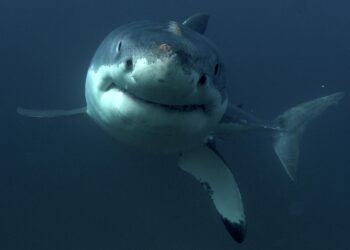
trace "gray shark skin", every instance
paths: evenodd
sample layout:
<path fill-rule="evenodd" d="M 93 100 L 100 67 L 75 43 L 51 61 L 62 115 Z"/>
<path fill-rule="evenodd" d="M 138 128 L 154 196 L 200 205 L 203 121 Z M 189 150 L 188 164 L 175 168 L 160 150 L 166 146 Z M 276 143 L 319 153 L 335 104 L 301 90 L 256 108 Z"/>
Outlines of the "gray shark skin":
<path fill-rule="evenodd" d="M 215 147 L 215 138 L 234 135 L 243 131 L 259 130 L 270 135 L 273 139 L 273 147 L 285 170 L 293 181 L 296 177 L 299 154 L 299 142 L 306 125 L 330 106 L 338 103 L 345 96 L 342 91 L 295 106 L 268 123 L 259 120 L 240 108 L 229 104 L 225 88 L 226 83 L 225 70 L 220 54 L 214 44 L 204 36 L 209 18 L 208 14 L 200 13 L 190 17 L 182 23 L 172 21 L 167 23 L 157 23 L 148 21 L 136 22 L 122 26 L 111 32 L 103 41 L 97 50 L 87 71 L 85 87 L 86 107 L 70 110 L 41 111 L 18 108 L 18 113 L 25 116 L 41 118 L 50 118 L 66 116 L 87 115 L 120 142 L 160 153 L 174 153 L 179 154 L 178 164 L 180 168 L 194 176 L 202 185 L 211 198 L 222 221 L 230 235 L 239 243 L 244 241 L 246 233 L 246 223 L 244 209 L 240 191 L 233 175 L 223 158 Z"/>

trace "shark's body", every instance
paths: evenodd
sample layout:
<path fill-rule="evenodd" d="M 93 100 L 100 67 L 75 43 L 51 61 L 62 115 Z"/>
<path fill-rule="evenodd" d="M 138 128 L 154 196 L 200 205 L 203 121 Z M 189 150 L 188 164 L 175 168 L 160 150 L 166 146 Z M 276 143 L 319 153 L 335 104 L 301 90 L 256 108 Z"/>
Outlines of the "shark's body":
<path fill-rule="evenodd" d="M 107 36 L 97 50 L 88 70 L 86 81 L 86 98 L 87 106 L 81 109 L 65 111 L 38 111 L 19 109 L 19 113 L 35 117 L 55 117 L 59 116 L 87 114 L 119 141 L 152 151 L 180 154 L 178 163 L 181 168 L 198 179 L 208 192 L 214 203 L 226 227 L 233 238 L 240 243 L 244 240 L 246 229 L 244 211 L 240 193 L 234 178 L 226 164 L 215 148 L 215 137 L 238 133 L 243 130 L 262 130 L 272 135 L 274 142 L 274 149 L 291 179 L 295 179 L 299 150 L 298 143 L 306 124 L 331 105 L 336 103 L 343 97 L 344 93 L 337 93 L 299 105 L 285 112 L 270 123 L 264 123 L 245 112 L 241 108 L 230 105 L 225 90 L 225 69 L 217 49 L 204 35 L 209 16 L 202 14 L 198 14 L 191 17 L 181 24 L 173 22 L 162 24 L 150 22 L 136 22 L 120 27 Z"/>

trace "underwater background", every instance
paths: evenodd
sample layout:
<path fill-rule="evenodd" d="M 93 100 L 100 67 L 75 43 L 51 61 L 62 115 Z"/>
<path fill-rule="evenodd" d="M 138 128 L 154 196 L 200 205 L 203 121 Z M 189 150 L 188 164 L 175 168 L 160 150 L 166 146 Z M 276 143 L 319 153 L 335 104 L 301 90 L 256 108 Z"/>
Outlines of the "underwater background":
<path fill-rule="evenodd" d="M 293 183 L 285 173 L 273 151 L 270 137 L 241 136 L 220 142 L 220 150 L 234 173 L 242 194 L 247 217 L 248 229 L 246 241 L 242 244 L 235 243 L 226 231 L 209 198 L 197 181 L 176 166 L 176 157 L 144 153 L 120 144 L 103 131 L 88 118 L 32 119 L 19 116 L 15 111 L 18 106 L 39 109 L 68 109 L 84 106 L 84 84 L 86 71 L 97 46 L 110 31 L 125 23 L 144 19 L 163 22 L 171 20 L 182 21 L 196 12 L 208 12 L 211 16 L 206 34 L 217 46 L 224 57 L 227 69 L 228 89 L 231 103 L 244 105 L 244 109 L 265 120 L 270 120 L 288 108 L 304 101 L 339 91 L 350 92 L 350 0 L 240 0 L 230 1 L 94 0 L 52 0 L 18 1 L 0 0 L 1 97 L 0 206 L 0 250 L 79 249 L 109 250 L 114 249 L 166 249 L 315 250 L 350 250 L 350 110 L 350 98 L 348 94 L 337 106 L 333 106 L 308 126 L 301 143 L 301 154 L 297 181 Z"/>

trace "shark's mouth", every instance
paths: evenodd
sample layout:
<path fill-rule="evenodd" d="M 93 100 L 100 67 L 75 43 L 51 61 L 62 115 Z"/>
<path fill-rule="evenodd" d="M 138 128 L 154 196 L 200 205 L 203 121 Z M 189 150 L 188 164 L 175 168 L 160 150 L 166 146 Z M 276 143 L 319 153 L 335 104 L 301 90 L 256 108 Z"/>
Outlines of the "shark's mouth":
<path fill-rule="evenodd" d="M 206 105 L 202 104 L 198 104 L 180 105 L 172 105 L 160 103 L 148 100 L 141 97 L 130 92 L 123 88 L 123 89 L 119 87 L 116 83 L 112 82 L 107 86 L 106 91 L 109 91 L 113 89 L 116 89 L 139 101 L 149 104 L 153 105 L 169 110 L 181 112 L 206 111 Z"/>

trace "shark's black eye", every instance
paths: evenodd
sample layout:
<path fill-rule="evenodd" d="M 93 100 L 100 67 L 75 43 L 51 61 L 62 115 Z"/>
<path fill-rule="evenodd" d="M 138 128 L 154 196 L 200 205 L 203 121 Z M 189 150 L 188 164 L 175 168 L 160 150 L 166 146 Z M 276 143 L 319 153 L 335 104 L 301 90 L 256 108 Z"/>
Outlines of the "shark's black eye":
<path fill-rule="evenodd" d="M 198 81 L 198 85 L 204 85 L 206 83 L 207 79 L 206 75 L 204 74 L 202 74 Z"/>
<path fill-rule="evenodd" d="M 125 70 L 130 71 L 134 70 L 133 69 L 133 62 L 132 58 L 130 58 L 126 60 L 125 63 Z"/>
<path fill-rule="evenodd" d="M 219 70 L 219 64 L 216 64 L 214 70 L 214 75 L 218 75 L 217 74 Z"/>

